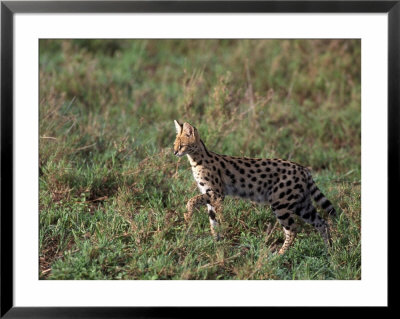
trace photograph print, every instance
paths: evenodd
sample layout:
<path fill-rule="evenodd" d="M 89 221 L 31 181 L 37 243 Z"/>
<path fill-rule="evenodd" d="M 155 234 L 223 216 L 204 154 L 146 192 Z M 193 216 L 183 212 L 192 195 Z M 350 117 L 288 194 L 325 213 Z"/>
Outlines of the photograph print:
<path fill-rule="evenodd" d="M 361 39 L 39 39 L 39 280 L 361 280 Z"/>

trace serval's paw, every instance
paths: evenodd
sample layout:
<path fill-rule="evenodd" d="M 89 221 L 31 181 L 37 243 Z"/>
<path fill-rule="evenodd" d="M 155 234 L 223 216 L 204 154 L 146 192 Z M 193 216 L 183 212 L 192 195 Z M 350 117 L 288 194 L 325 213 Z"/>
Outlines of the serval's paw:
<path fill-rule="evenodd" d="M 187 223 L 190 222 L 191 218 L 191 214 L 187 213 L 184 213 L 184 218 Z"/>

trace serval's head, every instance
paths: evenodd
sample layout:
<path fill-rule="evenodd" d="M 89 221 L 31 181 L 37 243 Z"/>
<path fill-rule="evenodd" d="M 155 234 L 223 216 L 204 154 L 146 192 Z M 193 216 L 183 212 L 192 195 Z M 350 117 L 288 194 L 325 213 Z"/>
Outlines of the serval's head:
<path fill-rule="evenodd" d="M 200 138 L 197 129 L 188 123 L 181 124 L 175 120 L 174 123 L 175 123 L 176 131 L 177 135 L 174 144 L 174 155 L 181 157 L 188 154 L 193 154 L 199 152 L 200 148 Z"/>

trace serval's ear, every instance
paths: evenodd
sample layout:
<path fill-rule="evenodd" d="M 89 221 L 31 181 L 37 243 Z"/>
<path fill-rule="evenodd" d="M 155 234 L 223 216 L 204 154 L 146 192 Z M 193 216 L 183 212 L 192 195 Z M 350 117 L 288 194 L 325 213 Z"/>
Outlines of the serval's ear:
<path fill-rule="evenodd" d="M 195 128 L 188 123 L 186 121 L 183 125 L 183 132 L 187 137 L 191 137 L 193 135 L 194 137 Z"/>
<path fill-rule="evenodd" d="M 176 129 L 176 133 L 179 134 L 180 134 L 182 130 L 182 126 L 178 121 L 174 120 L 175 127 Z"/>

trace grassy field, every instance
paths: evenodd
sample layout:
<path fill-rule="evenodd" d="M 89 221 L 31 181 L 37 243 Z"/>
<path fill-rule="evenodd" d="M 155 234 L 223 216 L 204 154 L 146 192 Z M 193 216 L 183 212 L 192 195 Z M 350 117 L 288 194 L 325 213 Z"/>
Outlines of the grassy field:
<path fill-rule="evenodd" d="M 361 279 L 361 105 L 360 60 L 361 44 L 358 40 L 40 40 L 40 112 L 39 279 Z M 282 257 L 275 254 L 283 242 L 283 232 L 269 208 L 233 198 L 226 198 L 222 217 L 223 240 L 215 243 L 211 236 L 206 208 L 198 210 L 188 225 L 183 218 L 187 200 L 198 193 L 187 159 L 174 157 L 172 147 L 175 136 L 174 120 L 187 121 L 196 126 L 208 148 L 220 154 L 289 159 L 311 168 L 316 182 L 338 211 L 338 218 L 331 221 L 333 248 L 328 252 L 319 233 L 303 222 L 293 248 Z"/>

